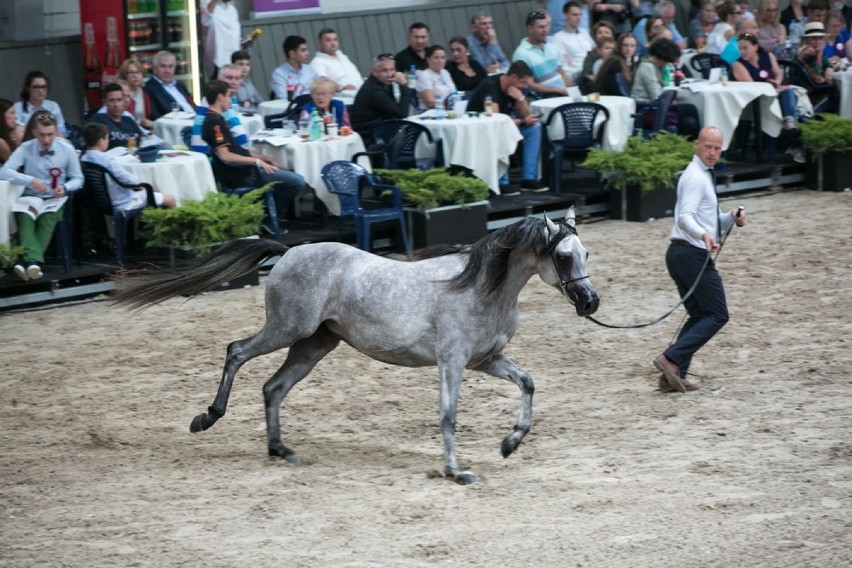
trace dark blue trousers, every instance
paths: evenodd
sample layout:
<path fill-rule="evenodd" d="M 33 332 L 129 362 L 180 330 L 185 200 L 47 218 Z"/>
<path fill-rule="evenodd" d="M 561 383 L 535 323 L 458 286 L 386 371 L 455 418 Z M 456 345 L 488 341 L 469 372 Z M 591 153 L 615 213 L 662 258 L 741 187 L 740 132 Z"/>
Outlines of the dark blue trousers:
<path fill-rule="evenodd" d="M 712 259 L 708 259 L 708 252 L 683 242 L 675 242 L 669 246 L 666 255 L 666 263 L 669 274 L 676 284 L 682 298 L 692 286 L 705 263 L 709 263 L 693 293 L 684 304 L 689 316 L 682 328 L 675 343 L 665 350 L 664 355 L 679 367 L 680 375 L 686 377 L 693 355 L 711 339 L 727 322 L 729 318 L 724 290 L 721 278 Z"/>

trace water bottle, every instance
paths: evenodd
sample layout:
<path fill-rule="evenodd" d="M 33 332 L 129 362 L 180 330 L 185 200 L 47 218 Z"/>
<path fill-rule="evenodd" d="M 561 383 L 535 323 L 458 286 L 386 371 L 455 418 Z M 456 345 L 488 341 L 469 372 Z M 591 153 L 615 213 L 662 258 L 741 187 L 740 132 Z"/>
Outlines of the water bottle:
<path fill-rule="evenodd" d="M 309 140 L 318 140 L 322 138 L 323 131 L 323 127 L 322 120 L 319 115 L 317 110 L 315 109 L 311 112 L 310 123 L 310 133 Z"/>
<path fill-rule="evenodd" d="M 493 112 L 493 102 L 491 96 L 486 96 L 483 104 L 484 110 L 484 114 L 487 116 L 491 116 Z"/>
<path fill-rule="evenodd" d="M 435 112 L 435 118 L 442 118 L 445 116 L 444 105 L 444 100 L 442 95 L 435 93 L 435 104 L 434 108 Z"/>
<path fill-rule="evenodd" d="M 303 109 L 300 114 L 298 124 L 299 131 L 299 135 L 302 140 L 307 140 L 310 135 L 310 115 L 307 110 Z"/>
<path fill-rule="evenodd" d="M 720 84 L 724 87 L 728 85 L 728 73 L 726 68 L 722 66 L 720 74 Z"/>
<path fill-rule="evenodd" d="M 408 86 L 411 89 L 415 89 L 417 80 L 416 67 L 415 65 L 411 65 L 407 74 Z"/>
<path fill-rule="evenodd" d="M 662 83 L 664 88 L 671 86 L 671 68 L 669 64 L 665 64 L 661 70 L 662 74 Z"/>

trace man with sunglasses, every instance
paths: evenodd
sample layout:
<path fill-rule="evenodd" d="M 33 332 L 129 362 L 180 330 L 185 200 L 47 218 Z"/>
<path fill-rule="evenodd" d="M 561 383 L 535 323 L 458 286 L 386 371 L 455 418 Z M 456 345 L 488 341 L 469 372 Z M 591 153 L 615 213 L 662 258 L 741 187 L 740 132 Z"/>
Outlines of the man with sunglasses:
<path fill-rule="evenodd" d="M 357 93 L 350 111 L 350 117 L 353 129 L 363 136 L 368 133 L 371 126 L 384 120 L 405 118 L 409 113 L 413 94 L 407 85 L 407 79 L 404 74 L 396 70 L 395 57 L 391 54 L 382 54 L 374 59 L 372 72 Z M 399 94 L 398 99 L 395 94 L 397 90 Z"/>
<path fill-rule="evenodd" d="M 32 131 L 34 139 L 22 143 L 12 154 L 0 171 L 0 180 L 5 180 L 24 187 L 23 197 L 43 199 L 62 198 L 82 187 L 83 177 L 75 149 L 70 143 L 58 136 L 56 117 L 47 112 L 36 116 Z M 14 273 L 23 280 L 35 280 L 43 277 L 44 253 L 51 240 L 56 224 L 63 218 L 64 204 L 54 211 L 39 213 L 26 206 L 22 212 L 16 204 L 15 218 L 18 228 L 18 239 L 24 250 L 23 257 L 14 265 Z M 23 211 L 32 211 L 35 220 L 30 213 Z"/>
<path fill-rule="evenodd" d="M 533 79 L 530 83 L 530 88 L 542 96 L 567 96 L 567 88 L 572 85 L 571 79 L 563 67 L 563 61 L 561 55 L 553 44 L 547 41 L 548 34 L 550 29 L 550 16 L 545 12 L 534 11 L 529 13 L 526 19 L 526 29 L 527 37 L 521 40 L 512 57 L 513 62 L 522 61 L 526 63 L 532 71 Z"/>

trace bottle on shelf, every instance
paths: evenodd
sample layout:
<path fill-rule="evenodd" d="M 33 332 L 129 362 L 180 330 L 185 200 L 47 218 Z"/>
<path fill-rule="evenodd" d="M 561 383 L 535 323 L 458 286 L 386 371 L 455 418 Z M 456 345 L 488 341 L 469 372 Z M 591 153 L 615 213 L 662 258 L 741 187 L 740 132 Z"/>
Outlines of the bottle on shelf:
<path fill-rule="evenodd" d="M 107 17 L 106 21 L 107 39 L 107 43 L 105 65 L 108 68 L 118 68 L 121 64 L 123 59 L 120 45 L 118 39 L 116 18 L 112 17 Z"/>

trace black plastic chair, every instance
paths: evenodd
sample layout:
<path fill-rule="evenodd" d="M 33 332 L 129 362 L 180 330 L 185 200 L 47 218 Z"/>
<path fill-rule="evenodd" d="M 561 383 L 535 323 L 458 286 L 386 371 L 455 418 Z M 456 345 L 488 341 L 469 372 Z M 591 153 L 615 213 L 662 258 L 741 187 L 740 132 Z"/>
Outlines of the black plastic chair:
<path fill-rule="evenodd" d="M 696 71 L 700 73 L 703 79 L 708 79 L 712 68 L 724 68 L 730 76 L 731 69 L 729 64 L 717 54 L 705 53 L 699 53 L 694 55 L 690 62 L 691 67 Z"/>
<path fill-rule="evenodd" d="M 322 168 L 321 175 L 329 192 L 339 196 L 341 208 L 338 232 L 338 241 L 342 235 L 342 217 L 351 216 L 355 219 L 357 245 L 361 249 L 369 252 L 372 248 L 371 228 L 373 224 L 386 221 L 398 221 L 404 247 L 407 255 L 411 253 L 405 222 L 400 189 L 395 186 L 376 183 L 372 175 L 359 165 L 345 161 L 333 161 Z M 362 182 L 366 182 L 374 191 L 390 191 L 392 195 L 392 207 L 364 210 L 360 199 Z"/>
<path fill-rule="evenodd" d="M 544 125 L 544 140 L 548 150 L 545 154 L 548 167 L 544 168 L 549 178 L 548 184 L 554 188 L 554 192 L 560 193 L 561 187 L 562 158 L 567 155 L 571 162 L 571 171 L 575 171 L 575 158 L 579 156 L 585 156 L 590 148 L 601 147 L 604 131 L 609 118 L 609 112 L 607 108 L 597 103 L 589 102 L 573 102 L 556 107 L 549 115 Z M 564 134 L 562 139 L 551 139 L 549 135 L 549 129 L 553 120 L 561 120 L 564 127 Z M 596 121 L 601 113 L 604 117 L 595 134 Z"/>
<path fill-rule="evenodd" d="M 677 92 L 674 90 L 664 90 L 659 97 L 650 103 L 645 105 L 634 114 L 634 132 L 637 134 L 642 134 L 645 139 L 649 139 L 654 134 L 662 130 L 667 130 L 666 121 L 668 112 L 676 96 Z M 652 124 L 650 128 L 644 128 L 643 125 L 647 114 L 654 112 Z"/>
<path fill-rule="evenodd" d="M 835 85 L 823 84 L 816 83 L 810 76 L 802 64 L 794 59 L 792 60 L 783 60 L 779 59 L 778 62 L 783 74 L 783 84 L 794 85 L 798 85 L 807 89 L 815 114 L 823 112 L 828 112 L 837 113 L 839 104 L 839 94 Z"/>
<path fill-rule="evenodd" d="M 191 142 L 192 136 L 192 126 L 186 126 L 181 129 L 180 134 L 181 139 L 183 143 L 186 148 L 192 148 Z"/>
<path fill-rule="evenodd" d="M 368 135 L 374 141 L 367 151 L 356 153 L 352 158 L 352 162 L 357 162 L 362 155 L 370 158 L 374 166 L 389 169 L 429 169 L 435 167 L 443 167 L 444 163 L 443 148 L 443 140 L 439 137 L 434 137 L 427 127 L 414 121 L 393 119 L 380 122 L 372 126 Z M 421 136 L 425 137 L 426 141 L 434 146 L 435 152 L 434 157 L 416 158 L 415 151 Z"/>
<path fill-rule="evenodd" d="M 81 152 L 86 149 L 86 145 L 83 139 L 81 128 L 76 125 L 66 123 L 66 132 L 67 140 L 73 145 L 75 149 Z"/>
<path fill-rule="evenodd" d="M 264 119 L 264 125 L 266 129 L 277 128 L 281 128 L 284 121 L 291 120 L 296 121 L 301 111 L 311 100 L 310 94 L 303 94 L 294 98 L 284 112 L 265 116 Z"/>
<path fill-rule="evenodd" d="M 227 194 L 241 196 L 264 185 L 261 179 L 259 167 L 254 164 L 232 163 L 222 161 L 215 152 L 211 152 L 211 165 L 216 179 L 219 183 L 223 192 Z M 276 199 L 274 193 L 274 189 L 269 189 L 264 192 L 264 201 L 267 211 L 269 223 L 268 227 L 276 239 L 280 239 L 281 235 Z M 241 169 L 246 178 L 242 184 L 236 185 L 228 183 L 229 176 L 227 169 Z"/>
<path fill-rule="evenodd" d="M 127 232 L 130 226 L 130 222 L 141 217 L 141 214 L 145 207 L 127 210 L 118 210 L 113 206 L 108 189 L 108 176 L 118 185 L 128 188 L 137 187 L 127 185 L 114 178 L 108 170 L 100 165 L 82 160 L 81 165 L 84 177 L 84 191 L 88 206 L 92 208 L 98 216 L 108 223 L 107 218 L 112 218 L 114 232 L 116 259 L 118 264 L 124 266 L 124 255 L 127 238 Z M 141 184 L 147 195 L 146 204 L 151 207 L 155 206 L 153 187 L 148 183 Z"/>

